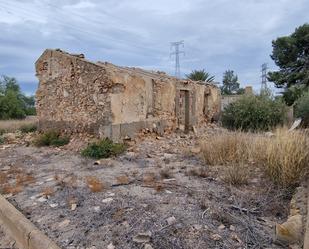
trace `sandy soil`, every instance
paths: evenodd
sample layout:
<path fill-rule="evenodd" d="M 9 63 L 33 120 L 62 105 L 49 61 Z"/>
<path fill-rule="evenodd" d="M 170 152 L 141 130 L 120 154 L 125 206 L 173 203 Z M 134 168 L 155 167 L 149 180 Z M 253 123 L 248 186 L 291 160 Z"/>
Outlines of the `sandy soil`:
<path fill-rule="evenodd" d="M 17 188 L 14 194 L 7 195 L 8 200 L 20 210 L 40 229 L 44 232 L 62 248 L 149 248 L 160 249 L 177 248 L 287 248 L 273 242 L 275 222 L 286 220 L 290 195 L 274 187 L 257 167 L 251 168 L 249 184 L 237 187 L 232 186 L 223 181 L 224 167 L 209 167 L 195 154 L 189 152 L 201 137 L 200 135 L 186 135 L 172 134 L 158 139 L 152 135 L 147 136 L 142 140 L 132 142 L 128 152 L 116 158 L 102 160 L 98 163 L 93 160 L 83 158 L 76 152 L 65 149 L 28 147 L 24 145 L 13 145 L 0 148 L 0 171 L 7 176 L 6 181 L 2 181 L 2 192 L 12 192 L 4 188 L 10 183 L 13 188 Z M 103 186 L 102 191 L 93 192 L 89 186 L 95 177 Z M 221 132 L 211 129 L 206 133 Z M 18 181 L 20 185 L 13 185 Z"/>

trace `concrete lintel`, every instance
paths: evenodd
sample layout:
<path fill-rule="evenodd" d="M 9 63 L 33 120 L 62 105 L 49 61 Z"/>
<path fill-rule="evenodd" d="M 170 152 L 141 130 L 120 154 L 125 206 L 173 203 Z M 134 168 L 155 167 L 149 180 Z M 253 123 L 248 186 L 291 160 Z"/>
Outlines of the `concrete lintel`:
<path fill-rule="evenodd" d="M 15 241 L 18 248 L 21 249 L 61 249 L 58 246 L 39 230 L 20 212 L 1 195 L 0 196 L 0 223 L 3 227 L 5 232 Z"/>

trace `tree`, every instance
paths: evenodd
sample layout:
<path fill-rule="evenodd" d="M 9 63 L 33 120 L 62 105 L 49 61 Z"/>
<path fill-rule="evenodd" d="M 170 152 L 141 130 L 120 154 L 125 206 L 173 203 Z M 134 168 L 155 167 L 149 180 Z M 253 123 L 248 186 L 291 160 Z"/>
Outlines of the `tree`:
<path fill-rule="evenodd" d="M 240 94 L 244 92 L 244 89 L 240 88 L 240 85 L 238 81 L 238 76 L 236 75 L 234 75 L 234 71 L 232 70 L 228 70 L 224 72 L 223 77 L 223 86 L 221 86 L 221 91 L 223 95 Z"/>
<path fill-rule="evenodd" d="M 6 76 L 1 76 L 0 79 L 0 119 L 19 119 L 23 118 L 27 115 L 35 115 L 34 97 L 28 97 L 24 95 L 21 91 L 16 79 Z"/>
<path fill-rule="evenodd" d="M 200 70 L 193 70 L 190 74 L 186 75 L 187 78 L 195 81 L 196 81 L 213 82 L 215 77 L 216 76 L 212 76 L 207 72 L 204 69 Z"/>
<path fill-rule="evenodd" d="M 279 71 L 269 72 L 268 75 L 268 80 L 274 83 L 277 88 L 283 88 L 283 96 L 286 102 L 290 105 L 294 103 L 296 99 L 300 97 L 302 92 L 309 88 L 309 25 L 307 23 L 295 29 L 295 32 L 288 36 L 280 37 L 272 41 L 272 45 L 273 49 L 271 56 L 275 63 L 279 67 Z M 290 89 L 292 87 L 295 89 Z"/>

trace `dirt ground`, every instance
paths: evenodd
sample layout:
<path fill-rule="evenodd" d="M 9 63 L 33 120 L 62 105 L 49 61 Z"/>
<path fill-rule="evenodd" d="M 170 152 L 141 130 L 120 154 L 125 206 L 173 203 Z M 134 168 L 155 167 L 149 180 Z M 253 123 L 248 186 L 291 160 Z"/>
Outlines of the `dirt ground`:
<path fill-rule="evenodd" d="M 224 248 L 228 249 L 239 248 L 288 248 L 274 242 L 275 223 L 284 221 L 287 217 L 290 194 L 275 188 L 258 167 L 252 166 L 248 184 L 236 187 L 228 184 L 223 179 L 225 167 L 208 167 L 196 153 L 196 144 L 203 135 L 208 140 L 221 129 L 214 127 L 197 134 L 170 134 L 163 137 L 156 137 L 150 134 L 141 139 L 130 142 L 130 147 L 126 153 L 116 158 L 99 160 L 100 162 L 82 157 L 69 146 L 62 148 L 38 148 L 21 144 L 0 145 L 0 171 L 5 179 L 0 180 L 2 192 L 7 193 L 6 198 L 38 227 L 62 248 L 70 249 L 137 248 L 160 249 L 177 248 Z"/>

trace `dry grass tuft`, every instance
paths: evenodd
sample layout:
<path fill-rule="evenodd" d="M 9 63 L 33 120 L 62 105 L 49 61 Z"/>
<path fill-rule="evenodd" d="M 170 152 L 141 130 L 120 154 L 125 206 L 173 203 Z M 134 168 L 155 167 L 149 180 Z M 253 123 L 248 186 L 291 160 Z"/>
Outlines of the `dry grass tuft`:
<path fill-rule="evenodd" d="M 248 150 L 247 146 L 248 140 L 252 138 L 248 134 L 240 132 L 230 132 L 228 133 L 220 134 L 210 140 L 201 143 L 201 149 L 203 158 L 207 164 L 212 165 L 221 165 L 233 162 L 237 163 L 248 159 Z"/>
<path fill-rule="evenodd" d="M 3 194 L 12 194 L 14 195 L 19 193 L 22 192 L 23 188 L 23 186 L 15 184 L 16 185 L 11 184 L 7 184 L 3 186 L 2 191 Z"/>
<path fill-rule="evenodd" d="M 16 184 L 19 185 L 25 185 L 23 186 L 31 184 L 35 182 L 35 178 L 29 173 L 30 174 L 25 174 L 19 173 L 21 174 L 16 175 Z"/>
<path fill-rule="evenodd" d="M 297 185 L 301 177 L 303 177 L 309 170 L 309 139 L 305 133 L 301 131 L 297 131 L 289 132 L 285 129 L 279 129 L 275 132 L 275 136 L 272 138 L 265 144 L 260 146 L 265 148 L 265 165 L 268 175 L 270 175 L 275 182 L 283 185 L 284 186 L 290 186 Z M 262 160 L 264 156 L 261 156 L 260 160 Z"/>
<path fill-rule="evenodd" d="M 232 185 L 237 186 L 243 185 L 248 183 L 249 173 L 247 168 L 244 164 L 240 163 L 238 164 L 234 164 L 227 167 L 224 173 L 224 175 L 223 180 L 227 183 Z"/>
<path fill-rule="evenodd" d="M 88 176 L 86 179 L 87 186 L 89 187 L 92 192 L 101 192 L 105 187 L 103 183 L 97 178 L 92 176 Z"/>
<path fill-rule="evenodd" d="M 19 120 L 0 120 L 0 130 L 2 130 L 6 132 L 15 132 L 25 126 L 32 125 L 36 125 L 37 121 L 37 118 L 34 116 L 30 116 L 25 119 Z"/>
<path fill-rule="evenodd" d="M 116 178 L 117 184 L 124 185 L 129 184 L 130 181 L 129 180 L 128 176 L 124 175 L 120 175 L 122 176 L 117 176 Z"/>
<path fill-rule="evenodd" d="M 156 182 L 157 180 L 156 174 L 152 172 L 146 172 L 143 176 L 143 183 L 146 184 L 151 184 Z"/>
<path fill-rule="evenodd" d="M 41 194 L 42 192 L 42 197 L 43 195 L 46 199 L 47 198 L 54 195 L 55 194 L 55 190 L 51 187 L 45 187 L 44 189 L 43 187 Z"/>
<path fill-rule="evenodd" d="M 212 139 L 201 143 L 202 155 L 205 162 L 210 165 L 233 165 L 228 170 L 232 179 L 232 175 L 235 175 L 242 170 L 237 168 L 237 164 L 253 164 L 264 167 L 265 171 L 274 182 L 284 187 L 291 187 L 297 185 L 301 179 L 309 170 L 309 139 L 307 134 L 303 131 L 299 130 L 293 131 L 289 131 L 285 128 L 280 128 L 275 131 L 274 136 L 270 137 L 260 134 L 236 132 L 226 133 L 218 135 Z"/>
<path fill-rule="evenodd" d="M 6 173 L 0 172 L 0 184 L 4 184 L 7 183 L 8 179 L 8 177 Z"/>

